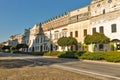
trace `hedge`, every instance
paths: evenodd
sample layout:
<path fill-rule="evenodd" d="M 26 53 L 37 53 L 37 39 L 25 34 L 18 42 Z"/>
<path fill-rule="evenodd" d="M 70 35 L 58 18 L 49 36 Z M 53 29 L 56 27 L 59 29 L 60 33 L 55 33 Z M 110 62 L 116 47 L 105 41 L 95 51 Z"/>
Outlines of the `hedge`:
<path fill-rule="evenodd" d="M 105 60 L 109 62 L 120 62 L 120 52 L 97 52 L 93 53 L 89 52 L 87 52 L 81 56 L 80 57 L 81 59 L 94 60 Z"/>
<path fill-rule="evenodd" d="M 94 60 L 104 60 L 104 54 L 106 53 L 98 52 L 93 53 L 89 52 L 87 52 L 80 57 L 81 59 Z"/>
<path fill-rule="evenodd" d="M 56 55 L 60 54 L 64 52 L 55 51 L 50 52 L 52 53 L 48 52 L 46 52 L 45 51 L 44 56 L 58 56 Z"/>
<path fill-rule="evenodd" d="M 104 57 L 106 61 L 113 62 L 120 62 L 120 52 L 110 52 L 106 53 L 105 57 Z"/>
<path fill-rule="evenodd" d="M 71 51 L 72 52 L 66 51 L 68 52 L 64 52 L 58 55 L 59 58 L 68 58 L 79 59 L 79 55 L 80 56 L 85 52 L 81 52 Z"/>

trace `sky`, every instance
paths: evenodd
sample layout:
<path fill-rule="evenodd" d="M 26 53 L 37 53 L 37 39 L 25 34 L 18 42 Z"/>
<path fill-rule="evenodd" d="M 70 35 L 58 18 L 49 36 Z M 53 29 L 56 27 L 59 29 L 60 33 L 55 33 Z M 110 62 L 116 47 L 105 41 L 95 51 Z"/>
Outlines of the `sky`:
<path fill-rule="evenodd" d="M 53 17 L 55 17 L 59 15 L 60 14 L 64 14 L 62 13 L 70 11 L 89 5 L 91 1 L 92 0 L 0 0 L 0 42 L 7 41 L 10 36 L 12 35 L 19 34 L 23 34 L 25 29 L 31 28 L 36 24 L 43 22 Z"/>

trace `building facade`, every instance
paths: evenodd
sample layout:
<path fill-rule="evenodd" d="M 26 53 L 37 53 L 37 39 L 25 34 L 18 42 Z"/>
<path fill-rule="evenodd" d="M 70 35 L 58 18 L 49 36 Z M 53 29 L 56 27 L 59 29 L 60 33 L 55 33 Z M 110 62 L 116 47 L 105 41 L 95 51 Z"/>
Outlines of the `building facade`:
<path fill-rule="evenodd" d="M 115 42 L 114 47 L 115 45 L 117 49 L 120 49 L 120 11 L 120 0 L 92 0 L 91 4 L 82 8 L 71 11 L 69 11 L 69 12 L 50 19 L 41 24 L 37 25 L 36 25 L 32 28 L 25 31 L 24 36 L 24 43 L 28 44 L 29 48 L 28 51 L 30 52 L 34 51 L 35 52 L 53 51 L 62 51 L 62 48 L 57 44 L 57 40 L 62 37 L 68 37 L 70 36 L 76 38 L 78 42 L 78 45 L 73 47 L 74 50 L 78 50 L 82 51 L 87 50 L 92 51 L 92 46 L 85 46 L 84 42 L 84 38 L 89 34 L 91 35 L 95 32 L 103 33 L 104 34 L 108 37 L 109 37 L 111 41 Z M 96 50 L 103 50 L 110 51 L 110 44 L 98 45 L 100 44 L 96 45 Z M 101 49 L 102 48 L 104 49 Z"/>
<path fill-rule="evenodd" d="M 22 40 L 23 36 L 22 34 L 15 34 L 17 35 L 13 35 L 9 37 L 8 44 L 10 46 L 16 47 L 17 44 L 21 44 L 23 39 Z"/>
<path fill-rule="evenodd" d="M 103 33 L 104 34 L 108 37 L 109 37 L 111 41 L 116 41 L 117 39 L 117 42 L 115 42 L 114 46 L 118 48 L 119 50 L 120 45 L 120 41 L 119 43 L 120 37 L 119 38 L 120 34 L 120 21 L 119 23 L 120 19 L 120 0 L 93 0 L 90 6 L 90 11 L 91 15 L 90 22 L 90 34 L 93 34 L 95 32 Z M 103 46 L 107 48 L 103 48 L 106 49 L 109 51 L 110 51 L 110 49 L 109 45 L 105 45 Z M 98 48 L 101 46 L 97 46 Z"/>

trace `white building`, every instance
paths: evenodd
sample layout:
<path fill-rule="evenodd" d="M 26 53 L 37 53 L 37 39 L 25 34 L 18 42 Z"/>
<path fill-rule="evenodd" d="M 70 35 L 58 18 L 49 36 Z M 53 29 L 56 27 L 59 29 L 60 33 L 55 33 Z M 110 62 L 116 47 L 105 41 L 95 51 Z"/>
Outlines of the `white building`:
<path fill-rule="evenodd" d="M 53 19 L 48 20 L 43 23 L 39 25 L 36 25 L 32 28 L 26 31 L 24 35 L 26 36 L 24 39 L 24 43 L 28 44 L 29 46 L 29 47 L 28 51 L 30 52 L 34 51 L 35 52 L 42 52 L 51 50 L 56 51 L 62 51 L 62 49 L 61 47 L 57 45 L 57 40 L 61 37 L 65 36 L 67 37 L 71 36 L 77 39 L 78 43 L 79 43 L 83 44 L 83 45 L 79 46 L 79 45 L 73 47 L 74 50 L 86 50 L 93 51 L 91 45 L 89 46 L 84 46 L 84 40 L 84 39 L 88 33 L 89 34 L 91 35 L 95 32 L 98 32 L 103 33 L 108 37 L 109 37 L 111 41 L 115 42 L 114 46 L 118 49 L 120 49 L 120 11 L 120 0 L 92 0 L 91 4 L 82 8 L 77 9 L 64 14 L 64 15 L 57 17 L 51 18 Z M 105 51 L 110 51 L 110 44 L 106 44 L 102 45 L 97 44 L 96 46 L 96 50 L 98 51 L 107 50 Z"/>
<path fill-rule="evenodd" d="M 120 0 L 96 0 L 92 1 L 92 2 L 90 6 L 90 11 L 91 15 L 90 22 L 90 29 L 91 27 L 90 31 L 91 33 L 89 34 L 93 34 L 94 32 L 98 32 L 103 33 L 108 37 L 109 37 L 111 41 L 113 40 L 117 40 L 118 42 L 116 46 L 119 47 L 120 47 L 120 41 L 119 43 L 120 37 L 119 38 L 120 34 Z M 106 44 L 107 50 L 110 50 L 110 47 L 109 49 L 107 45 Z"/>

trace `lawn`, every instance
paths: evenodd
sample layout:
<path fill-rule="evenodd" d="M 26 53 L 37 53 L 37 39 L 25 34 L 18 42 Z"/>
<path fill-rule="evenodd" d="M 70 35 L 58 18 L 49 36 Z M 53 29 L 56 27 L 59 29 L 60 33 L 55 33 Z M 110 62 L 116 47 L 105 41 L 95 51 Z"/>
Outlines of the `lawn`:
<path fill-rule="evenodd" d="M 77 74 L 75 73 L 62 70 L 55 68 L 53 68 L 49 66 L 41 65 L 34 63 L 22 60 L 16 59 L 12 59 L 8 57 L 0 57 L 0 80 L 100 80 L 98 79 L 97 79 L 87 76 L 81 74 Z"/>

